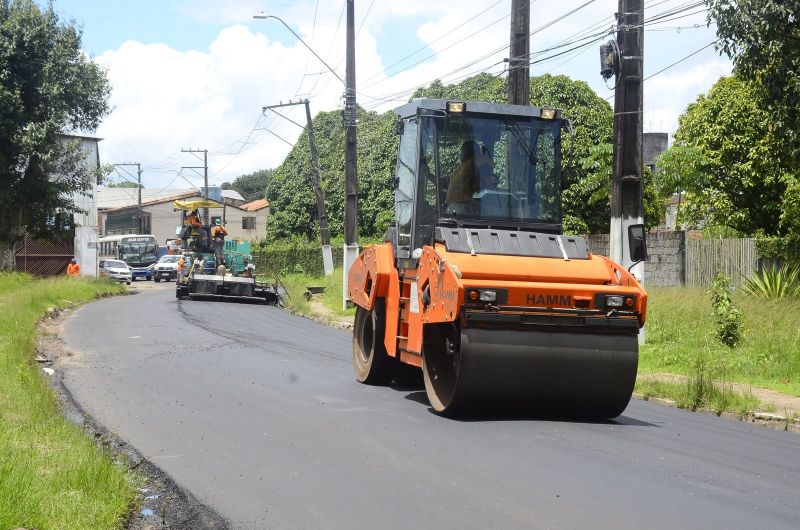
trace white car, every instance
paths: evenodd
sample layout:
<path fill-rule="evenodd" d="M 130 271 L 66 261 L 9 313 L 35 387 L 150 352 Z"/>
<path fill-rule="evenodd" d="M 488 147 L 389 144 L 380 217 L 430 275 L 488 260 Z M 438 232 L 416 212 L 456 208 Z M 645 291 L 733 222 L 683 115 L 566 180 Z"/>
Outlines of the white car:
<path fill-rule="evenodd" d="M 175 280 L 177 275 L 177 268 L 178 262 L 182 255 L 163 255 L 155 265 L 154 263 L 153 278 L 155 282 L 159 282 L 162 280 Z"/>
<path fill-rule="evenodd" d="M 132 280 L 132 274 L 128 264 L 121 260 L 106 259 L 99 262 L 100 276 L 106 276 L 117 281 L 124 282 L 130 285 Z"/>

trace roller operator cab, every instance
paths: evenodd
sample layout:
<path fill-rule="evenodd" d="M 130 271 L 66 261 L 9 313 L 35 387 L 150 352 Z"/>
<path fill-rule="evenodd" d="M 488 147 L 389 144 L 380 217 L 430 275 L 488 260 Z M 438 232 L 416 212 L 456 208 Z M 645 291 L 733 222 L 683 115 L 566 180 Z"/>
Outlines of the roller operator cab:
<path fill-rule="evenodd" d="M 353 363 L 358 381 L 371 384 L 389 383 L 401 373 L 422 369 L 426 392 L 434 410 L 444 413 L 485 410 L 497 414 L 519 409 L 530 413 L 615 417 L 626 408 L 632 393 L 638 362 L 638 332 L 645 320 L 647 295 L 631 273 L 609 259 L 591 254 L 583 238 L 561 235 L 560 186 L 562 116 L 559 110 L 501 104 L 418 99 L 397 109 L 399 146 L 395 177 L 395 221 L 386 234 L 385 243 L 364 249 L 349 271 L 349 296 L 357 306 L 353 340 Z M 631 228 L 631 260 L 641 260 L 645 254 L 643 231 L 640 225 Z"/>

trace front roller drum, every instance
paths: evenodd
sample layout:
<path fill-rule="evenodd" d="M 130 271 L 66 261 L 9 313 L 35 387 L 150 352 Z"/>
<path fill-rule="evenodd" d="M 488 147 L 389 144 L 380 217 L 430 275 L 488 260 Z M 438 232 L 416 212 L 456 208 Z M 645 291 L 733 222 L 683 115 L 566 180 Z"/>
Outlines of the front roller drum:
<path fill-rule="evenodd" d="M 549 416 L 612 418 L 622 413 L 631 398 L 636 377 L 638 360 L 638 337 L 634 334 L 573 333 L 558 331 L 524 331 L 469 328 L 458 331 L 452 326 L 425 326 L 423 372 L 426 392 L 434 410 L 447 414 L 481 411 L 496 414 L 531 414 Z"/>

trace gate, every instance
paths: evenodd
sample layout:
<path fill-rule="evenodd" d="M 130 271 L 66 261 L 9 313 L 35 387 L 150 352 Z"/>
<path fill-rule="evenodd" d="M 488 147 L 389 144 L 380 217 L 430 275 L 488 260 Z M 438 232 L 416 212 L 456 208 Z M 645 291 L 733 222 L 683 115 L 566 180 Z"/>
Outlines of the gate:
<path fill-rule="evenodd" d="M 686 284 L 690 286 L 709 287 L 717 272 L 723 272 L 732 279 L 732 286 L 739 286 L 757 270 L 757 252 L 754 239 L 748 238 L 739 239 L 703 240 L 686 239 Z"/>
<path fill-rule="evenodd" d="M 65 274 L 68 263 L 74 255 L 74 236 L 71 232 L 67 234 L 54 236 L 52 240 L 32 239 L 29 235 L 25 235 L 16 252 L 16 271 L 25 272 L 37 276 L 53 276 Z"/>

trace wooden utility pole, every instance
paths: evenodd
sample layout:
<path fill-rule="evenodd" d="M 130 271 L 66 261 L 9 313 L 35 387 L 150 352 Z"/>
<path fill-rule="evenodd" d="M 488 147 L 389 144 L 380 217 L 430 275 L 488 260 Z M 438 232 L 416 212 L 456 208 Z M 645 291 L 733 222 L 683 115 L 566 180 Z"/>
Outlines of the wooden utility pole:
<path fill-rule="evenodd" d="M 510 33 L 508 90 L 509 90 L 508 100 L 510 104 L 530 105 L 530 81 L 529 76 L 530 54 L 529 50 L 530 16 L 530 4 L 528 0 L 512 0 L 510 23 Z"/>
<path fill-rule="evenodd" d="M 619 52 L 615 94 L 614 115 L 613 169 L 612 182 L 610 240 L 610 259 L 628 268 L 633 264 L 628 251 L 628 226 L 643 223 L 643 158 L 642 143 L 643 121 L 643 0 L 619 0 L 617 43 Z M 644 266 L 640 263 L 631 270 L 640 282 L 644 280 Z"/>
<path fill-rule="evenodd" d="M 346 66 L 346 77 L 344 123 L 346 133 L 345 156 L 345 205 L 343 261 L 343 306 L 347 307 L 348 297 L 348 274 L 350 266 L 357 258 L 359 253 L 358 232 L 358 199 L 356 133 L 357 116 L 356 97 L 355 56 L 354 0 L 347 0 Z"/>
<path fill-rule="evenodd" d="M 333 273 L 333 262 L 328 224 L 326 207 L 324 200 L 324 193 L 320 181 L 318 153 L 310 110 L 309 102 L 307 99 L 302 101 L 283 103 L 263 107 L 264 111 L 277 108 L 304 104 L 307 121 L 306 131 L 308 135 L 311 159 L 312 186 L 315 196 L 319 223 L 323 257 L 323 263 L 324 271 L 326 276 Z"/>

